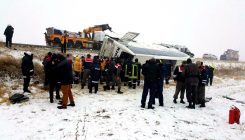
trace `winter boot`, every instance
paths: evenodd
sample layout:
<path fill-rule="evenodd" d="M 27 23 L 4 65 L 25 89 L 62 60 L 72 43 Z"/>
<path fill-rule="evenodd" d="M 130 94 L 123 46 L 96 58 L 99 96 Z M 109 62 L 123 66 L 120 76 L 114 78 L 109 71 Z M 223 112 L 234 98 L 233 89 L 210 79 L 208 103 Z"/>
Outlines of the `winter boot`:
<path fill-rule="evenodd" d="M 124 93 L 121 91 L 120 90 L 120 89 L 119 87 L 117 93 L 120 94 Z"/>
<path fill-rule="evenodd" d="M 106 91 L 106 86 L 103 86 L 104 91 Z"/>
<path fill-rule="evenodd" d="M 141 108 L 145 108 L 145 104 L 143 104 L 142 103 Z"/>
<path fill-rule="evenodd" d="M 200 103 L 202 104 L 198 107 L 206 107 L 205 104 L 206 103 Z"/>
<path fill-rule="evenodd" d="M 192 108 L 192 103 L 190 101 L 188 106 L 185 107 L 189 108 Z"/>
<path fill-rule="evenodd" d="M 156 107 L 150 106 L 148 106 L 148 109 L 154 109 Z"/>
<path fill-rule="evenodd" d="M 182 100 L 184 99 L 181 99 L 180 103 L 184 104 L 186 103 Z"/>
<path fill-rule="evenodd" d="M 73 103 L 72 101 L 71 103 L 66 106 L 70 106 L 74 107 L 75 105 L 74 101 Z"/>
<path fill-rule="evenodd" d="M 115 90 L 115 86 L 113 85 L 111 89 L 111 90 Z"/>
<path fill-rule="evenodd" d="M 192 109 L 195 109 L 195 101 L 192 106 Z"/>
<path fill-rule="evenodd" d="M 58 95 L 57 97 L 56 95 L 56 99 L 59 100 L 62 98 Z"/>
<path fill-rule="evenodd" d="M 61 106 L 56 107 L 59 109 L 67 109 L 67 107 Z"/>
<path fill-rule="evenodd" d="M 82 84 L 81 87 L 81 89 L 84 89 L 85 84 Z"/>
<path fill-rule="evenodd" d="M 177 102 L 175 98 L 173 101 L 176 105 Z"/>

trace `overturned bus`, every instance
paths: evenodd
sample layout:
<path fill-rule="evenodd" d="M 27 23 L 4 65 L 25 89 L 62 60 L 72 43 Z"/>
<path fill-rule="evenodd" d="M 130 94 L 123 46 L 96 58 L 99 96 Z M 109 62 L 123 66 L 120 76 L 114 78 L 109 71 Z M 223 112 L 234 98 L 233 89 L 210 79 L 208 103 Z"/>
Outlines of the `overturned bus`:
<path fill-rule="evenodd" d="M 101 50 L 100 49 L 99 56 L 102 57 L 109 57 L 109 58 L 113 57 L 117 57 L 123 59 L 127 59 L 131 58 L 132 59 L 138 58 L 138 59 L 141 64 L 145 63 L 145 61 L 150 59 L 152 58 L 159 59 L 163 61 L 167 61 L 171 63 L 175 66 L 176 62 L 180 62 L 184 60 L 186 60 L 191 57 L 190 56 L 173 48 L 170 48 L 164 47 L 160 45 L 154 44 L 148 45 L 134 41 L 132 40 L 139 34 L 130 32 L 126 34 L 121 38 L 121 39 L 109 36 L 106 36 L 104 39 Z"/>

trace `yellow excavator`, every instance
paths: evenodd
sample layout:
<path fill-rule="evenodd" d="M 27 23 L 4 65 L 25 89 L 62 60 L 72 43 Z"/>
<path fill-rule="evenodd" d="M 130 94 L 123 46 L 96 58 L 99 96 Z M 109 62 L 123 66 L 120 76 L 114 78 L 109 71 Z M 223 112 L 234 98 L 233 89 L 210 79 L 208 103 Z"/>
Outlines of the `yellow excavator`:
<path fill-rule="evenodd" d="M 108 30 L 112 31 L 111 30 L 111 27 L 107 24 L 104 24 L 100 25 L 95 25 L 95 26 L 84 29 L 82 32 L 72 32 L 64 30 L 60 30 L 53 27 L 46 28 L 46 31 L 48 31 L 43 34 L 45 34 L 46 44 L 49 46 L 57 46 L 57 47 L 61 46 L 61 39 L 65 32 L 66 32 L 67 36 L 67 47 L 82 48 L 93 49 L 97 49 L 98 51 L 101 47 L 105 34 L 103 31 Z"/>

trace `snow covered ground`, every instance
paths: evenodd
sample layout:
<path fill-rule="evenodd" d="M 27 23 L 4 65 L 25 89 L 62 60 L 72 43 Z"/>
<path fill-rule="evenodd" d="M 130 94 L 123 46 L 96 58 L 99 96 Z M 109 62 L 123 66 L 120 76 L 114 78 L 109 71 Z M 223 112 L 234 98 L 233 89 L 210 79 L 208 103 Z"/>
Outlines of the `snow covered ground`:
<path fill-rule="evenodd" d="M 115 91 L 105 92 L 100 89 L 98 94 L 89 94 L 87 89 L 80 90 L 80 86 L 75 85 L 72 90 L 75 97 L 76 107 L 69 107 L 65 110 L 57 110 L 57 103 L 49 104 L 48 93 L 35 87 L 31 87 L 32 92 L 29 96 L 31 100 L 22 104 L 6 105 L 0 105 L 0 133 L 1 139 L 45 139 L 49 140 L 72 139 L 98 139 L 102 140 L 113 139 L 119 139 L 123 140 L 128 139 L 160 139 L 215 139 L 219 140 L 230 139 L 243 140 L 245 137 L 245 117 L 243 113 L 245 109 L 245 105 L 234 101 L 228 100 L 222 97 L 223 95 L 244 101 L 245 81 L 238 81 L 230 79 L 218 79 L 222 80 L 222 84 L 213 84 L 215 86 L 207 87 L 206 96 L 214 98 L 206 104 L 207 108 L 200 108 L 198 107 L 194 110 L 185 108 L 186 104 L 176 104 L 172 103 L 172 98 L 174 91 L 174 86 L 169 86 L 164 88 L 164 107 L 160 107 L 156 101 L 155 110 L 144 109 L 140 108 L 140 103 L 142 87 L 139 87 L 135 90 L 128 90 L 124 87 L 125 94 L 119 95 Z M 241 112 L 240 125 L 235 124 L 233 125 L 228 124 L 228 113 L 231 105 L 237 106 Z"/>
<path fill-rule="evenodd" d="M 142 85 L 135 90 L 123 87 L 124 94 L 118 94 L 114 91 L 105 92 L 100 88 L 98 94 L 89 94 L 87 89 L 80 90 L 80 85 L 74 85 L 72 89 L 76 105 L 75 107 L 69 107 L 65 110 L 57 110 L 57 102 L 50 104 L 48 92 L 43 90 L 40 85 L 30 87 L 32 93 L 28 95 L 31 99 L 27 102 L 19 104 L 0 104 L 0 139 L 7 140 L 13 139 L 16 140 L 40 139 L 55 140 L 67 140 L 76 139 L 81 140 L 85 139 L 90 140 L 127 140 L 145 140 L 182 139 L 195 140 L 199 139 L 232 140 L 245 140 L 245 118 L 244 114 L 245 108 L 245 104 L 223 98 L 222 96 L 227 96 L 241 101 L 245 101 L 245 80 L 237 80 L 230 78 L 226 78 L 214 77 L 214 85 L 206 87 L 206 97 L 212 97 L 212 100 L 206 104 L 206 108 L 200 108 L 197 106 L 195 110 L 185 108 L 186 104 L 175 104 L 172 102 L 175 89 L 173 81 L 171 81 L 171 84 L 164 87 L 164 107 L 160 107 L 157 100 L 154 110 L 144 109 L 140 108 L 140 104 L 142 89 Z M 232 105 L 237 106 L 241 112 L 240 124 L 228 125 L 228 116 L 229 110 Z M 22 92 L 22 84 L 11 92 L 16 93 Z M 19 81 L 9 81 L 6 85 L 10 86 L 15 85 Z M 5 53 L 13 54 L 13 50 Z"/>

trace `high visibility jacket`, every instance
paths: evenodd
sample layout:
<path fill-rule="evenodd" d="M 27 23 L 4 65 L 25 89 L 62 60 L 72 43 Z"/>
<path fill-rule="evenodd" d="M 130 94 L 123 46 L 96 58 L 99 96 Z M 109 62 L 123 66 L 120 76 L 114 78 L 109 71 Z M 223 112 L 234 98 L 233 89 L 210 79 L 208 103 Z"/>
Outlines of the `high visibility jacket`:
<path fill-rule="evenodd" d="M 64 44 L 65 43 L 65 39 L 67 44 L 68 40 L 68 37 L 64 35 L 62 35 L 61 39 L 61 43 Z"/>
<path fill-rule="evenodd" d="M 84 65 L 83 64 L 84 68 L 85 69 L 91 69 L 93 61 L 93 59 L 91 58 L 85 58 Z"/>
<path fill-rule="evenodd" d="M 74 67 L 74 71 L 77 72 L 81 72 L 82 68 L 81 59 L 78 57 L 75 58 Z"/>
<path fill-rule="evenodd" d="M 138 77 L 138 66 L 139 65 L 135 64 L 130 65 L 132 66 L 126 65 L 125 70 L 125 76 L 131 79 L 137 79 Z"/>

